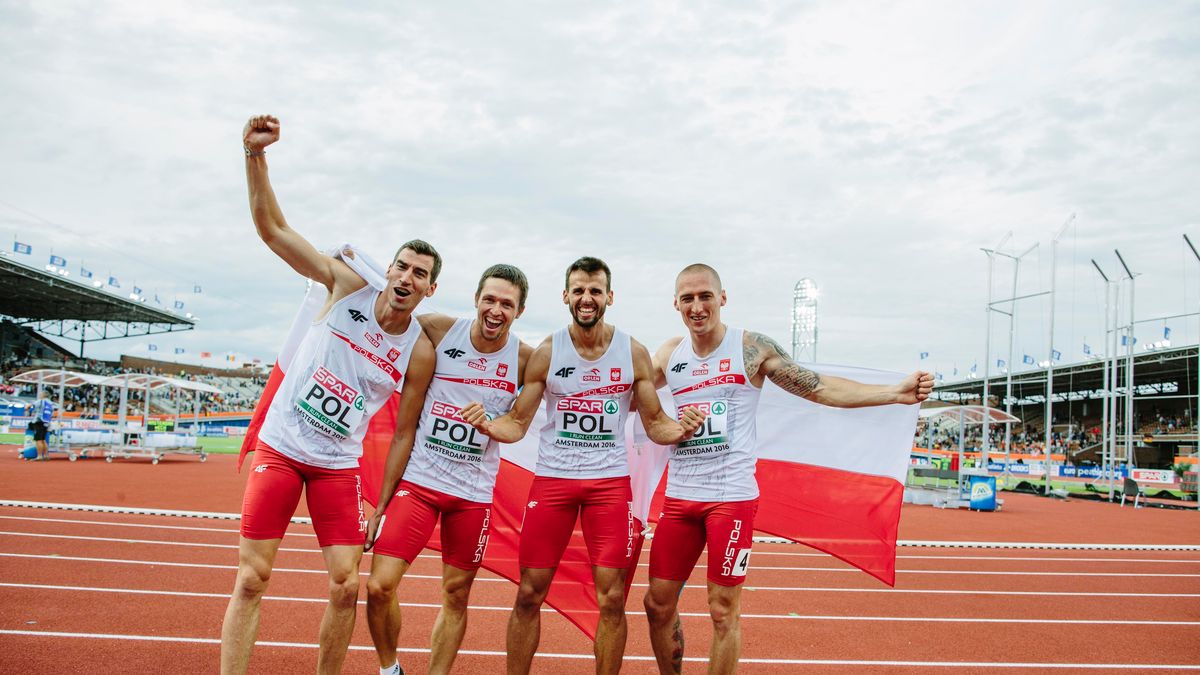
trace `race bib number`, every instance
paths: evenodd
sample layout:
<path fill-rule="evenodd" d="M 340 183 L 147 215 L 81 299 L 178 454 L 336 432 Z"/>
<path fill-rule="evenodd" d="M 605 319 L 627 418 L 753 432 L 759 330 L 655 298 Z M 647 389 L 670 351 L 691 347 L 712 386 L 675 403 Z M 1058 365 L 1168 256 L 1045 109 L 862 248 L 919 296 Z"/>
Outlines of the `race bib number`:
<path fill-rule="evenodd" d="M 719 399 L 711 401 L 703 401 L 685 404 L 679 407 L 680 412 L 689 407 L 694 408 L 706 413 L 706 417 L 690 438 L 678 444 L 675 453 L 676 457 L 711 457 L 729 450 L 728 427 L 728 413 L 729 405 L 727 401 Z"/>
<path fill-rule="evenodd" d="M 607 449 L 616 446 L 620 408 L 618 401 L 613 399 L 583 398 L 565 397 L 558 401 L 555 413 L 556 444 L 561 447 Z"/>
<path fill-rule="evenodd" d="M 435 400 L 431 406 L 424 428 L 425 434 L 424 441 L 426 448 L 440 455 L 456 460 L 477 462 L 481 460 L 490 439 L 461 418 L 461 407 Z"/>
<path fill-rule="evenodd" d="M 318 366 L 301 397 L 295 401 L 295 409 L 301 419 L 320 432 L 337 440 L 343 440 L 350 436 L 363 419 L 365 408 L 365 398 L 355 389 L 322 366 Z"/>

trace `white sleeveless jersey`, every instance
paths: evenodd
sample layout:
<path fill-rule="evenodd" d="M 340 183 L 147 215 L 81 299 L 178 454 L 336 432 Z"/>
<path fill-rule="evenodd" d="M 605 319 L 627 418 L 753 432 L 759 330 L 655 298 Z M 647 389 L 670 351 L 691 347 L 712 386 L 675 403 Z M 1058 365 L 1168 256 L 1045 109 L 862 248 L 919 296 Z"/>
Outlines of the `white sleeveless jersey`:
<path fill-rule="evenodd" d="M 755 468 L 757 459 L 756 438 L 756 409 L 761 390 L 750 383 L 745 370 L 743 356 L 743 329 L 728 328 L 722 342 L 714 352 L 705 358 L 696 357 L 689 337 L 682 340 L 665 365 L 667 382 L 678 411 L 690 406 L 698 407 L 708 415 L 691 438 L 673 447 L 669 459 L 666 495 L 678 499 L 706 502 L 725 502 L 751 500 L 758 496 Z"/>
<path fill-rule="evenodd" d="M 336 302 L 324 317 L 308 329 L 270 405 L 260 435 L 262 441 L 281 454 L 308 465 L 333 469 L 354 468 L 362 452 L 362 441 L 369 421 L 393 392 L 400 389 L 415 345 L 423 331 L 414 318 L 403 335 L 388 335 L 378 324 L 374 316 L 374 305 L 379 293 L 368 285 Z"/>
<path fill-rule="evenodd" d="M 553 333 L 552 354 L 544 395 L 547 423 L 540 431 L 539 450 L 535 473 L 540 476 L 581 479 L 621 477 L 629 475 L 625 443 L 625 422 L 630 406 L 634 377 L 630 336 L 615 329 L 608 351 L 597 361 L 585 361 L 576 350 L 566 327 Z"/>
<path fill-rule="evenodd" d="M 481 402 L 489 416 L 493 418 L 509 412 L 517 394 L 520 340 L 510 336 L 505 346 L 496 353 L 482 354 L 476 351 L 471 341 L 472 319 L 458 319 L 438 345 L 435 375 L 429 386 L 412 453 L 403 478 L 415 484 L 470 501 L 490 503 L 500 460 L 498 443 L 462 420 L 460 410 L 473 401 Z"/>

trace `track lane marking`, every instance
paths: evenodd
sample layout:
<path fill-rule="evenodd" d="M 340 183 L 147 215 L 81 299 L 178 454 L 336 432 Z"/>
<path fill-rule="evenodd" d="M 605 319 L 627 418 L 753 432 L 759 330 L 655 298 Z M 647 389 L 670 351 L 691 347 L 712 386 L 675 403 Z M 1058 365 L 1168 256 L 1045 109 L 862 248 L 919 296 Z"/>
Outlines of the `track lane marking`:
<path fill-rule="evenodd" d="M 883 666 L 936 667 L 995 667 L 1000 668 L 1045 669 L 1073 668 L 1078 669 L 1175 670 L 1200 670 L 1200 664 L 1112 663 L 1058 663 L 926 661 L 876 660 L 832 660 L 743 658 L 739 662 L 772 665 Z M 122 634 L 79 633 L 52 631 L 7 630 L 0 630 L 0 635 L 65 638 L 96 639 L 219 645 L 221 640 L 214 638 L 177 637 Z M 255 647 L 318 649 L 318 644 L 274 641 L 257 641 Z M 551 659 L 592 660 L 595 655 L 539 652 L 534 658 Z M 458 653 L 476 656 L 506 656 L 506 652 L 462 649 Z M 634 661 L 654 661 L 653 655 L 626 655 L 624 659 Z M 429 649 L 400 647 L 399 652 L 427 654 Z M 374 646 L 350 645 L 348 650 L 374 652 Z M 686 662 L 707 663 L 707 658 L 685 657 Z"/>
<path fill-rule="evenodd" d="M 742 613 L 741 619 L 773 619 L 819 621 L 923 622 L 942 623 L 1045 624 L 1078 625 L 1151 625 L 1174 626 L 1200 626 L 1200 621 L 1117 619 L 1060 619 L 961 617 L 908 617 L 772 614 Z M 68 586 L 62 585 L 28 584 L 0 582 L 0 587 L 6 588 L 40 590 L 56 590 L 76 592 L 91 592 L 138 595 L 157 595 L 175 597 L 189 597 L 226 600 L 229 594 L 141 589 Z M 263 596 L 264 600 L 324 604 L 329 601 L 325 598 L 310 598 L 283 596 Z M 414 603 L 398 602 L 400 607 L 440 609 L 442 604 L 432 603 Z M 511 611 L 511 607 L 497 606 L 469 605 L 470 609 L 486 611 Z M 702 619 L 710 618 L 709 612 L 680 612 L 680 616 Z M 543 612 L 554 613 L 554 609 L 544 608 Z M 358 605 L 365 605 L 366 601 L 360 600 Z"/>

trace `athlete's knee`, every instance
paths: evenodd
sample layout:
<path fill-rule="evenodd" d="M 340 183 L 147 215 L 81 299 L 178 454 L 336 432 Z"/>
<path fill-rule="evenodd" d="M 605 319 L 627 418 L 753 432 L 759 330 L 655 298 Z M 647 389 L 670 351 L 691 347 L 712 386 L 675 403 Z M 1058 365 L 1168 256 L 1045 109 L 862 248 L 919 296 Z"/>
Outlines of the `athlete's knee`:
<path fill-rule="evenodd" d="M 652 592 L 648 591 L 645 596 L 643 602 L 647 617 L 648 622 L 653 626 L 660 626 L 665 625 L 671 621 L 675 614 L 677 609 L 677 603 L 674 597 L 667 599 L 662 599 L 655 596 Z"/>
<path fill-rule="evenodd" d="M 329 582 L 330 602 L 338 607 L 353 607 L 357 601 L 360 583 L 358 570 L 354 569 L 346 570 L 331 570 Z"/>
<path fill-rule="evenodd" d="M 597 598 L 601 619 L 618 619 L 624 616 L 624 611 L 625 601 L 623 585 L 618 585 L 614 588 L 610 588 L 603 591 L 597 590 Z"/>
<path fill-rule="evenodd" d="M 393 599 L 400 580 L 373 573 L 369 577 L 366 585 L 368 602 L 373 605 L 387 604 Z"/>
<path fill-rule="evenodd" d="M 737 629 L 739 620 L 739 611 L 738 604 L 735 599 L 722 595 L 718 595 L 709 598 L 709 612 L 715 632 L 729 632 Z"/>
<path fill-rule="evenodd" d="M 514 607 L 514 611 L 521 614 L 535 614 L 539 612 L 544 601 L 548 591 L 548 587 L 544 588 L 537 584 L 525 580 L 519 585 Z"/>
<path fill-rule="evenodd" d="M 271 567 L 266 560 L 256 557 L 243 557 L 239 564 L 235 588 L 235 593 L 245 598 L 258 598 L 266 591 L 271 575 Z"/>

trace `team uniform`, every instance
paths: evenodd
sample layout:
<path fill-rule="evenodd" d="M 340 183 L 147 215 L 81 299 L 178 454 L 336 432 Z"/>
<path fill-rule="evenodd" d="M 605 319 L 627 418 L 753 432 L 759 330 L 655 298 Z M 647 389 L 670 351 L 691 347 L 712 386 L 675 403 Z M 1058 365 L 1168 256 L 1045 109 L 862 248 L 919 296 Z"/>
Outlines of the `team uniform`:
<path fill-rule="evenodd" d="M 49 428 L 53 415 L 54 404 L 48 399 L 43 399 L 38 400 L 35 404 L 35 413 L 33 421 L 34 441 L 46 441 Z"/>
<path fill-rule="evenodd" d="M 519 558 L 521 567 L 549 568 L 558 566 L 579 515 L 592 566 L 625 568 L 632 554 L 634 527 L 631 505 L 632 499 L 624 430 L 630 406 L 634 376 L 630 336 L 616 329 L 606 353 L 593 362 L 583 359 L 577 352 L 566 327 L 553 334 L 551 359 L 544 396 L 547 422 L 540 431 L 538 459 L 523 522 Z"/>
<path fill-rule="evenodd" d="M 376 322 L 373 309 L 379 293 L 367 285 L 335 303 L 324 317 L 309 327 L 271 403 L 260 433 L 243 502 L 241 534 L 250 539 L 282 538 L 304 487 L 319 546 L 362 544 L 366 527 L 358 463 L 368 422 L 393 393 L 400 389 L 414 348 L 423 331 L 415 319 L 402 335 L 388 335 Z"/>
<path fill-rule="evenodd" d="M 471 342 L 472 319 L 458 319 L 439 343 L 435 373 L 428 390 L 412 453 L 401 481 L 382 518 L 373 551 L 412 562 L 428 542 L 440 514 L 443 562 L 467 571 L 480 567 L 488 539 L 492 496 L 500 461 L 498 443 L 461 419 L 460 410 L 472 401 L 480 401 L 490 418 L 509 412 L 517 395 L 520 341 L 511 337 L 498 353 L 479 354 Z"/>
<path fill-rule="evenodd" d="M 681 341 L 665 366 L 667 382 L 678 410 L 694 406 L 707 414 L 704 422 L 689 439 L 671 448 L 664 505 L 654 536 L 650 562 L 650 577 L 682 581 L 689 577 L 702 549 L 708 543 L 708 581 L 725 586 L 741 585 L 746 573 L 759 494 L 755 475 L 756 455 L 756 409 L 761 390 L 750 383 L 743 361 L 743 329 L 729 328 L 719 347 L 705 359 L 696 356 L 689 338 Z"/>

